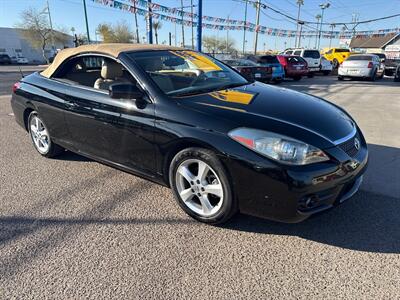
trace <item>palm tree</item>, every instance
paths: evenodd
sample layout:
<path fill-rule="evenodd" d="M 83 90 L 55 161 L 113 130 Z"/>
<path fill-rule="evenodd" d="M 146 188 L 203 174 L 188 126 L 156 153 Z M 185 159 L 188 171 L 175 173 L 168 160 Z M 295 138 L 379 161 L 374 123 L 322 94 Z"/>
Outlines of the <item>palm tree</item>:
<path fill-rule="evenodd" d="M 158 21 L 153 21 L 152 26 L 155 32 L 156 45 L 157 43 L 158 45 L 158 30 L 162 28 L 162 23 Z"/>

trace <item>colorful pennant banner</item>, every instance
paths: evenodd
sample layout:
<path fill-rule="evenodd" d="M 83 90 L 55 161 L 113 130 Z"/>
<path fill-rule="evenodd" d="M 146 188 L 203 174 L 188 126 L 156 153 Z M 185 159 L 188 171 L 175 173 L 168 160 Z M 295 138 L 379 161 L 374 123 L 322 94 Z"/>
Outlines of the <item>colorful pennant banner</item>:
<path fill-rule="evenodd" d="M 202 20 L 218 24 L 202 23 L 203 28 L 218 30 L 238 30 L 242 31 L 245 29 L 251 32 L 257 31 L 261 34 L 266 34 L 271 36 L 284 37 L 295 37 L 297 33 L 295 30 L 291 30 L 272 28 L 261 26 L 256 26 L 255 24 L 238 20 L 232 20 L 207 16 L 203 16 Z M 150 3 L 152 18 L 187 26 L 197 26 L 197 22 L 189 20 L 181 20 L 184 18 L 197 19 L 197 15 L 189 12 L 185 12 L 176 8 L 171 8 L 154 3 Z M 91 0 L 95 3 L 132 13 L 136 13 L 143 16 L 148 16 L 148 2 L 144 0 L 125 0 L 126 2 L 114 0 Z M 356 37 L 365 36 L 380 36 L 389 33 L 400 33 L 400 27 L 396 28 L 384 29 L 369 31 L 356 31 Z M 333 38 L 344 39 L 353 37 L 353 33 L 349 31 L 321 31 L 321 38 Z M 320 32 L 313 30 L 315 31 L 302 31 L 302 37 L 310 37 L 317 36 Z M 168 15 L 174 15 L 175 17 Z"/>

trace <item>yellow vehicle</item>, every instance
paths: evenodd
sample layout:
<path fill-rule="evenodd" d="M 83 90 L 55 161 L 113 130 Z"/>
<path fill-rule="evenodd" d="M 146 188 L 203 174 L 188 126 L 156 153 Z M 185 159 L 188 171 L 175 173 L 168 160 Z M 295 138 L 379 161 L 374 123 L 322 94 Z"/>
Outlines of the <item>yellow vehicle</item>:
<path fill-rule="evenodd" d="M 331 61 L 334 68 L 336 68 L 346 59 L 351 55 L 351 53 L 349 49 L 341 48 L 332 48 L 323 53 L 323 55 L 327 60 Z"/>

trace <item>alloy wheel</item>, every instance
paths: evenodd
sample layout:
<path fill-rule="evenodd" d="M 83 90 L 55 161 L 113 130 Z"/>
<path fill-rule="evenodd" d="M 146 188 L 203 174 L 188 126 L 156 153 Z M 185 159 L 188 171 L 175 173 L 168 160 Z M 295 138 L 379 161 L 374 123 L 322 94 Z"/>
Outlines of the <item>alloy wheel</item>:
<path fill-rule="evenodd" d="M 178 193 L 181 199 L 186 206 L 195 213 L 201 216 L 206 217 L 212 216 L 218 212 L 222 206 L 224 198 L 224 193 L 222 184 L 217 174 L 208 164 L 201 160 L 197 159 L 188 159 L 180 164 L 176 171 L 176 185 Z"/>
<path fill-rule="evenodd" d="M 48 132 L 44 124 L 41 120 L 37 115 L 35 115 L 30 118 L 30 134 L 33 141 L 37 150 L 42 154 L 46 154 L 49 150 L 50 146 L 50 141 Z"/>

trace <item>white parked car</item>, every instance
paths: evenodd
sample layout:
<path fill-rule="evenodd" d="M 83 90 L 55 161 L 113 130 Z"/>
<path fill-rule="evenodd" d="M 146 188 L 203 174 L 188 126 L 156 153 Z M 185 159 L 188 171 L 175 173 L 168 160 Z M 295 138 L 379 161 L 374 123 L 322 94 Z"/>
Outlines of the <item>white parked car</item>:
<path fill-rule="evenodd" d="M 366 78 L 373 81 L 377 78 L 382 78 L 384 74 L 384 66 L 378 56 L 373 54 L 359 54 L 350 56 L 339 66 L 338 73 L 338 79 L 342 80 L 345 78 Z"/>
<path fill-rule="evenodd" d="M 311 49 L 296 48 L 294 49 L 288 49 L 284 51 L 284 54 L 288 55 L 292 55 L 301 56 L 307 62 L 308 66 L 309 73 L 308 77 L 312 77 L 315 73 L 320 71 L 321 59 L 321 55 L 319 51 Z"/>
<path fill-rule="evenodd" d="M 321 69 L 320 67 L 321 72 L 325 75 L 329 75 L 332 71 L 333 69 L 332 62 L 328 60 L 324 57 L 321 57 Z"/>
<path fill-rule="evenodd" d="M 24 57 L 17 57 L 17 63 L 20 64 L 28 64 L 28 59 Z"/>

